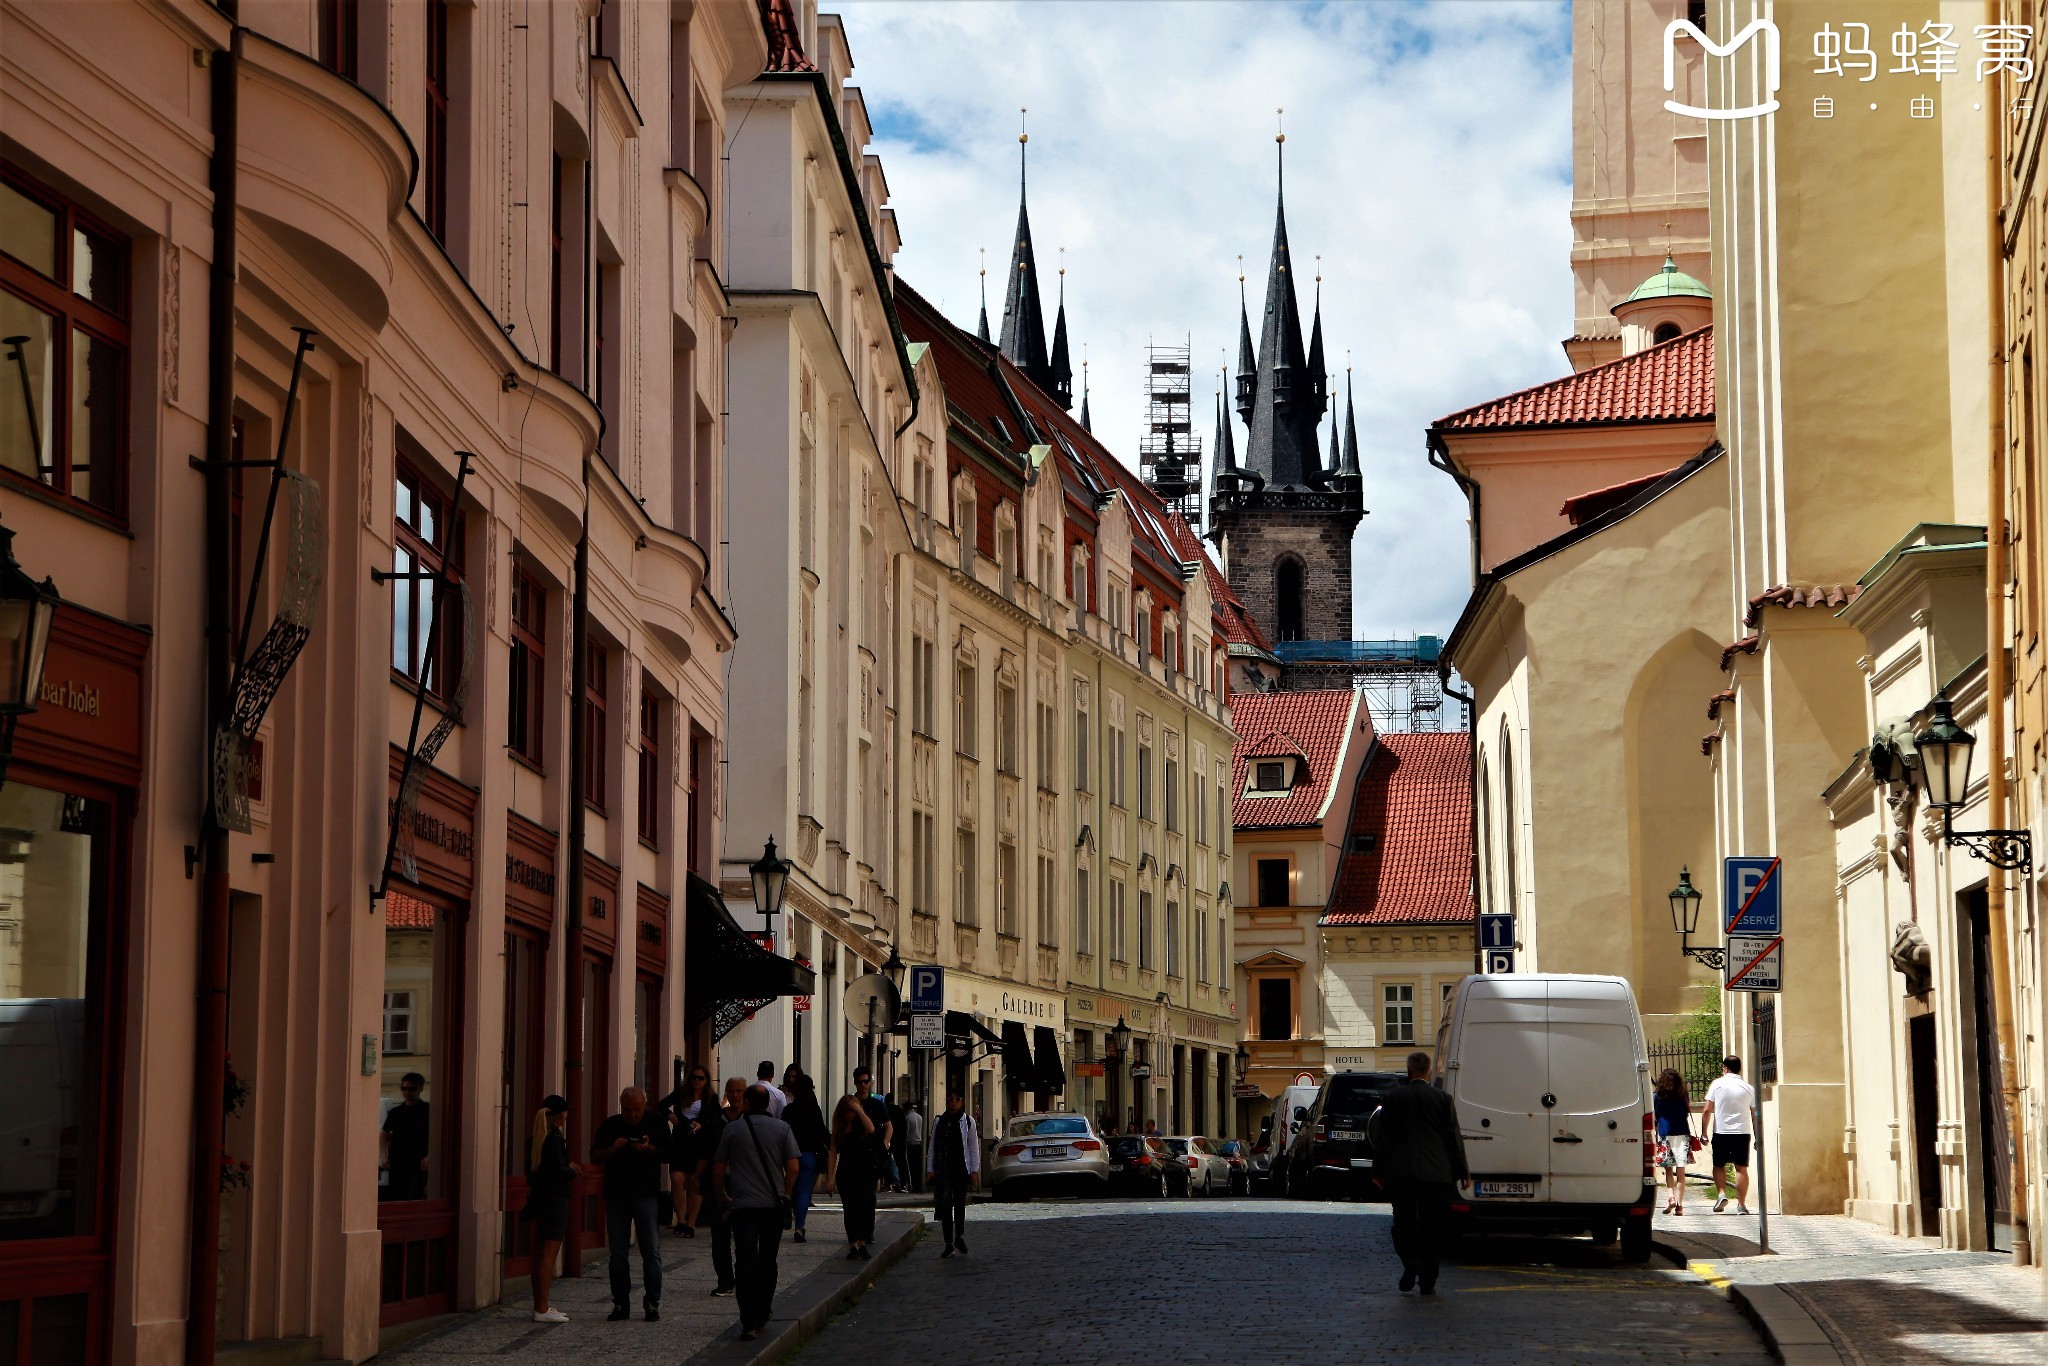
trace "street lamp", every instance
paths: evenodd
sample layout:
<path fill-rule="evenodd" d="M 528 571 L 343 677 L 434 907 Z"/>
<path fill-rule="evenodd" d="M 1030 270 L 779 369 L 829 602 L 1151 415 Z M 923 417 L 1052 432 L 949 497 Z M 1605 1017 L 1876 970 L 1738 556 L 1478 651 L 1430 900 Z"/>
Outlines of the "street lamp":
<path fill-rule="evenodd" d="M 1976 738 L 1955 723 L 1945 689 L 1931 701 L 1929 726 L 1914 738 L 1920 761 L 1920 772 L 1929 805 L 1942 813 L 1944 842 L 1949 846 L 1962 846 L 1979 859 L 2001 869 L 2017 869 L 2031 874 L 2031 840 L 2029 831 L 2005 829 L 1959 832 L 1952 828 L 1952 812 L 1966 801 Z"/>
<path fill-rule="evenodd" d="M 0 782 L 4 782 L 6 768 L 11 758 L 15 727 L 20 717 L 36 710 L 40 700 L 45 663 L 55 606 L 61 600 L 53 581 L 47 577 L 39 585 L 20 566 L 12 551 L 13 530 L 0 525 Z"/>
<path fill-rule="evenodd" d="M 772 943 L 774 918 L 781 908 L 791 864 L 777 856 L 775 842 L 771 834 L 766 842 L 763 857 L 749 866 L 756 908 L 762 913 Z"/>
<path fill-rule="evenodd" d="M 1241 1084 L 1246 1080 L 1251 1058 L 1248 1050 L 1241 1041 L 1235 1051 L 1233 1057 L 1236 1081 Z"/>
<path fill-rule="evenodd" d="M 881 967 L 883 973 L 900 994 L 903 979 L 908 967 L 899 956 L 896 947 L 892 941 L 888 955 Z"/>
<path fill-rule="evenodd" d="M 1120 1058 L 1127 1054 L 1131 1040 L 1132 1032 L 1120 1014 L 1117 1024 L 1109 1033 L 1113 1049 L 1113 1056 Z"/>
<path fill-rule="evenodd" d="M 1689 867 L 1683 867 L 1678 884 L 1667 895 L 1675 931 L 1681 935 L 1682 953 L 1718 972 L 1725 966 L 1725 947 L 1694 947 L 1689 944 L 1689 936 L 1696 931 L 1702 895 L 1690 882 Z"/>

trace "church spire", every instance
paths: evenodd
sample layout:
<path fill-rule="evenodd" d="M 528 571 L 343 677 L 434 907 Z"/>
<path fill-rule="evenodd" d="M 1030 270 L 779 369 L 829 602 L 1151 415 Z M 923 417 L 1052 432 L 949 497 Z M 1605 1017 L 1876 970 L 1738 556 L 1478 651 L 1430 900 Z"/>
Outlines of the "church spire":
<path fill-rule="evenodd" d="M 1363 481 L 1359 458 L 1355 410 L 1355 401 L 1352 395 L 1352 370 L 1347 362 L 1346 379 L 1346 413 L 1344 425 L 1344 439 L 1341 463 L 1336 467 L 1340 487 L 1358 488 Z"/>
<path fill-rule="evenodd" d="M 979 272 L 980 280 L 980 313 L 977 333 L 980 341 L 987 344 L 992 342 L 988 316 L 986 282 L 986 248 L 980 248 L 981 264 Z"/>
<path fill-rule="evenodd" d="M 1002 322 L 1000 350 L 1035 383 L 1050 392 L 1055 387 L 1046 349 L 1046 337 L 1037 270 L 1028 217 L 1026 158 L 1029 132 L 1020 131 L 1020 203 Z"/>
<path fill-rule="evenodd" d="M 1325 365 L 1322 323 L 1320 313 L 1320 287 L 1321 283 L 1320 256 L 1316 256 L 1315 285 L 1312 336 L 1308 356 L 1308 363 L 1313 385 L 1313 398 L 1318 404 L 1318 414 L 1327 403 L 1328 392 L 1326 385 L 1328 374 Z"/>
<path fill-rule="evenodd" d="M 1064 248 L 1060 248 L 1062 263 L 1058 271 L 1058 303 L 1053 341 L 1049 365 L 1050 391 L 1063 407 L 1070 410 L 1072 406 L 1072 371 L 1064 306 Z"/>
<path fill-rule="evenodd" d="M 1275 135 L 1280 171 L 1274 236 L 1255 381 L 1246 461 L 1249 469 L 1264 476 L 1270 486 L 1305 486 L 1319 467 L 1315 438 L 1323 408 L 1324 382 L 1312 368 L 1303 342 L 1284 212 L 1284 133 Z"/>
<path fill-rule="evenodd" d="M 1082 364 L 1082 396 L 1079 420 L 1084 429 L 1092 433 L 1092 425 L 1090 413 L 1088 380 L 1087 376 L 1088 364 L 1084 347 L 1084 358 Z"/>
<path fill-rule="evenodd" d="M 1243 258 L 1239 255 L 1240 313 L 1240 337 L 1236 379 L 1235 406 L 1242 420 L 1250 421 L 1256 390 L 1256 362 L 1249 328 L 1247 307 L 1245 299 L 1245 277 L 1243 269 Z"/>

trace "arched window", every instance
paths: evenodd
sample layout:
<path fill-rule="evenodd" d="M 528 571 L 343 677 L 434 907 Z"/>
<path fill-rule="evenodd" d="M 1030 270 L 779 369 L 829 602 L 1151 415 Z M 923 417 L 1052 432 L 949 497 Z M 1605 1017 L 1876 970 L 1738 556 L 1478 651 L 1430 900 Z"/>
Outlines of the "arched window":
<path fill-rule="evenodd" d="M 1658 325 L 1654 330 L 1653 339 L 1653 344 L 1661 344 L 1675 339 L 1681 335 L 1681 329 L 1678 323 L 1668 321 Z"/>
<path fill-rule="evenodd" d="M 1510 914 L 1519 914 L 1516 803 L 1514 767 L 1511 743 L 1505 721 L 1502 726 L 1500 745 L 1503 768 L 1502 805 L 1503 819 L 1502 848 L 1506 905 L 1500 909 Z"/>
<path fill-rule="evenodd" d="M 1279 641 L 1296 641 L 1304 638 L 1304 570 L 1300 561 L 1290 556 L 1281 559 L 1276 566 L 1275 586 L 1276 604 L 1275 616 Z"/>

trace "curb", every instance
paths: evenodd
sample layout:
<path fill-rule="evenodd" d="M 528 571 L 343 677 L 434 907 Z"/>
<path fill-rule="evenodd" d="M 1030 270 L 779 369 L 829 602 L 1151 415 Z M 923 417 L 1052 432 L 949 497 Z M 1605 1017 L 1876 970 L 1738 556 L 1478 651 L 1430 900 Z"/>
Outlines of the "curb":
<path fill-rule="evenodd" d="M 750 1366 L 787 1360 L 821 1330 L 836 1312 L 857 1298 L 888 1268 L 905 1257 L 924 1233 L 926 1217 L 905 1209 L 878 1213 L 872 1259 L 862 1262 L 829 1262 L 777 1296 L 776 1311 L 759 1339 L 748 1344 L 737 1340 L 737 1326 L 688 1359 L 692 1366 Z"/>
<path fill-rule="evenodd" d="M 1765 1283 L 1744 1284 L 1731 1281 L 1719 1271 L 1721 1260 L 1682 1235 L 1665 1234 L 1653 1239 L 1653 1250 L 1697 1275 L 1728 1300 L 1752 1324 L 1777 1359 L 1789 1366 L 1840 1366 L 1842 1359 L 1839 1350 L 1807 1310 L 1781 1286 Z"/>

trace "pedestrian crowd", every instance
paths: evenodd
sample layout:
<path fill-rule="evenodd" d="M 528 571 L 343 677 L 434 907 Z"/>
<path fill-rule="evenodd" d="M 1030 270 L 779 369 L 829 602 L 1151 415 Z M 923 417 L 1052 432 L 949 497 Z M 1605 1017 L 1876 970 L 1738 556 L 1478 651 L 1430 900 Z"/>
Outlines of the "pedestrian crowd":
<path fill-rule="evenodd" d="M 694 1239 L 704 1229 L 712 1242 L 713 1297 L 735 1297 L 742 1341 L 757 1340 L 772 1315 L 782 1234 L 805 1243 L 814 1193 L 839 1193 L 850 1260 L 869 1259 L 879 1190 L 939 1189 L 947 1257 L 964 1251 L 964 1192 L 978 1180 L 980 1137 L 957 1092 L 931 1133 L 916 1106 L 874 1093 L 871 1070 L 861 1066 L 827 1118 L 814 1081 L 792 1063 L 777 1084 L 773 1063 L 763 1060 L 752 1083 L 733 1076 L 719 1090 L 706 1067 L 685 1068 L 679 1059 L 671 1093 L 653 1102 L 639 1086 L 621 1092 L 618 1111 L 596 1125 L 587 1156 L 601 1169 L 613 1322 L 632 1318 L 632 1250 L 639 1251 L 641 1308 L 644 1321 L 659 1321 L 663 1286 L 660 1250 L 662 1175 L 666 1167 L 671 1234 Z M 550 1095 L 534 1116 L 528 1152 L 528 1196 L 520 1218 L 532 1226 L 534 1321 L 567 1323 L 568 1316 L 549 1302 L 555 1268 L 567 1227 L 573 1184 L 585 1167 L 572 1159 L 565 1130 L 570 1107 L 565 1097 Z M 387 1139 L 394 1171 L 413 1165 L 405 1130 L 396 1127 Z"/>

